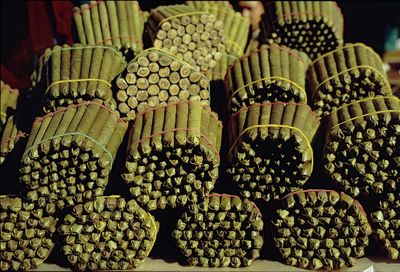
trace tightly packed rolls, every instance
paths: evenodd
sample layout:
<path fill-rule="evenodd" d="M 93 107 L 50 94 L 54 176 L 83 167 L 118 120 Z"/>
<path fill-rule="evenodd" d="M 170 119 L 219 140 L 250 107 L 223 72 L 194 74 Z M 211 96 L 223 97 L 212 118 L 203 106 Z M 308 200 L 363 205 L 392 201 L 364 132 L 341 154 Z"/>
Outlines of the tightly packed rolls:
<path fill-rule="evenodd" d="M 397 186 L 397 191 L 388 192 L 381 195 L 377 197 L 378 200 L 370 215 L 373 232 L 375 238 L 383 249 L 389 258 L 393 260 L 400 260 L 400 212 L 399 214 L 400 206 L 400 189 L 398 184 Z"/>
<path fill-rule="evenodd" d="M 166 51 L 154 48 L 149 48 L 134 58 L 116 81 L 116 84 L 119 89 L 116 93 L 116 98 L 118 105 L 118 109 L 122 116 L 130 120 L 135 119 L 136 115 L 150 107 L 155 107 L 159 105 L 164 105 L 182 100 L 200 101 L 204 104 L 209 104 L 210 95 L 209 90 L 209 79 L 186 62 L 181 60 L 173 55 Z"/>
<path fill-rule="evenodd" d="M 337 3 L 333 1 L 272 1 L 265 4 L 265 12 L 260 23 L 261 27 L 261 41 L 264 43 L 278 43 L 306 53 L 312 60 L 320 55 L 330 51 L 343 44 L 343 15 Z"/>
<path fill-rule="evenodd" d="M 147 24 L 147 29 L 150 37 L 153 43 L 154 47 L 164 49 L 181 59 L 182 59 L 198 69 L 205 71 L 216 66 L 216 62 L 221 58 L 221 52 L 225 52 L 224 37 L 224 26 L 222 22 L 216 20 L 216 16 L 204 11 L 200 11 L 187 5 L 170 5 L 168 6 L 160 6 L 152 11 Z"/>
<path fill-rule="evenodd" d="M 53 248 L 54 244 L 52 240 L 52 236 L 56 229 L 57 219 L 47 215 L 45 210 L 36 207 L 34 203 L 25 202 L 22 198 L 12 196 L 0 195 L 0 228 L 1 232 L 0 249 L 0 271 L 21 270 L 27 270 L 36 268 L 47 259 Z"/>
<path fill-rule="evenodd" d="M 231 147 L 228 154 L 228 172 L 240 189 L 242 196 L 269 201 L 273 199 L 278 199 L 290 192 L 302 187 L 311 175 L 313 168 L 313 151 L 311 145 L 314 136 L 319 126 L 319 121 L 308 106 L 303 104 L 277 102 L 273 103 L 266 102 L 262 104 L 254 104 L 248 107 L 241 108 L 231 119 L 228 125 Z"/>
<path fill-rule="evenodd" d="M 259 50 L 252 52 L 248 55 L 236 60 L 229 68 L 226 74 L 225 81 L 225 86 L 229 100 L 229 105 L 230 111 L 234 113 L 244 106 L 248 106 L 254 103 L 261 103 L 267 101 L 273 102 L 277 101 L 284 102 L 307 102 L 307 95 L 305 91 L 305 75 L 310 61 L 305 54 L 288 48 L 284 46 L 272 45 L 271 46 L 263 45 Z"/>
<path fill-rule="evenodd" d="M 144 29 L 144 23 L 145 19 L 140 8 L 138 1 L 90 1 L 90 3 L 83 3 L 78 7 L 74 7 L 73 12 L 74 21 L 80 43 L 84 45 L 103 45 L 112 46 L 124 52 L 124 54 L 131 53 L 140 53 L 143 49 L 142 37 Z"/>
<path fill-rule="evenodd" d="M 9 116 L 15 114 L 17 107 L 18 99 L 19 95 L 19 91 L 20 90 L 11 88 L 8 84 L 4 83 L 1 79 L 0 83 L 1 85 L 0 114 L 1 123 L 0 126 L 0 134 L 1 134 Z"/>
<path fill-rule="evenodd" d="M 323 158 L 325 170 L 332 180 L 337 184 L 348 194 L 353 196 L 385 193 L 396 189 L 400 174 L 400 100 L 396 97 L 375 97 L 353 102 L 341 107 L 332 113 L 329 117 Z"/>
<path fill-rule="evenodd" d="M 204 73 L 210 81 L 220 81 L 223 85 L 223 81 L 227 72 L 229 68 L 229 66 L 233 64 L 237 58 L 237 57 L 226 52 L 221 53 L 221 59 L 217 61 L 216 65 L 212 70 L 210 69 L 205 72 Z"/>
<path fill-rule="evenodd" d="M 237 196 L 221 194 L 210 194 L 203 202 L 189 205 L 178 221 L 171 235 L 176 241 L 178 247 L 187 259 L 188 264 L 209 267 L 241 267 L 251 265 L 255 259 L 259 257 L 263 242 L 262 232 L 263 230 L 263 221 L 260 212 L 253 202 L 246 199 L 242 199 Z"/>
<path fill-rule="evenodd" d="M 118 149 L 128 125 L 118 117 L 117 113 L 95 102 L 83 102 L 85 103 L 70 106 L 36 119 L 30 135 L 21 161 L 20 180 L 28 190 L 28 198 L 33 201 L 39 201 L 39 203 L 56 202 L 58 207 L 62 209 L 66 205 L 70 206 L 91 199 L 96 196 L 102 195 L 108 182 L 108 176 Z"/>
<path fill-rule="evenodd" d="M 1 137 L 0 148 L 0 165 L 2 165 L 5 160 L 7 155 L 12 151 L 19 141 L 27 136 L 27 134 L 22 131 L 18 128 L 18 123 L 17 119 L 19 119 L 15 116 L 10 116 L 7 120 L 4 130 Z"/>
<path fill-rule="evenodd" d="M 35 84 L 39 90 L 44 92 L 44 108 L 45 112 L 51 112 L 56 110 L 61 107 L 83 102 L 88 100 L 101 99 L 114 108 L 116 104 L 112 97 L 111 82 L 126 66 L 126 62 L 123 58 L 121 53 L 112 47 L 106 46 L 83 46 L 79 44 L 70 45 L 55 46 L 51 49 L 47 49 L 37 68 L 37 72 L 33 78 Z M 37 84 L 40 80 L 42 84 Z"/>
<path fill-rule="evenodd" d="M 209 13 L 215 16 L 217 21 L 221 21 L 224 27 L 225 45 L 226 52 L 235 56 L 239 57 L 243 55 L 247 42 L 249 34 L 250 26 L 250 21 L 249 17 L 244 17 L 240 12 L 236 12 L 233 8 L 229 1 L 186 1 L 186 4 L 193 7 L 197 10 L 201 10 Z"/>
<path fill-rule="evenodd" d="M 72 213 L 67 214 L 59 228 L 59 232 L 64 237 L 64 242 L 62 248 L 62 252 L 67 258 L 73 269 L 84 271 L 89 270 L 130 270 L 139 267 L 144 261 L 150 252 L 155 242 L 158 230 L 158 226 L 152 215 L 145 211 L 133 200 L 126 202 L 124 198 L 119 196 L 105 196 L 74 206 Z"/>
<path fill-rule="evenodd" d="M 322 268 L 330 270 L 336 269 L 340 269 L 346 266 L 353 266 L 358 258 L 364 256 L 364 249 L 368 246 L 371 229 L 364 211 L 360 204 L 355 200 L 346 194 L 328 190 L 308 190 L 292 193 L 282 199 L 279 207 L 273 215 L 272 221 L 273 229 L 273 237 L 276 247 L 287 264 L 300 267 L 300 268 L 316 270 Z"/>
<path fill-rule="evenodd" d="M 137 116 L 131 125 L 128 146 L 127 157 L 123 177 L 130 187 L 130 192 L 140 205 L 147 210 L 163 209 L 170 207 L 182 206 L 188 203 L 196 203 L 206 196 L 213 187 L 218 175 L 218 167 L 220 162 L 219 153 L 221 143 L 222 125 L 215 113 L 211 112 L 210 108 L 198 102 L 183 101 L 178 103 L 149 109 Z"/>
<path fill-rule="evenodd" d="M 310 89 L 312 98 L 312 106 L 318 116 L 327 116 L 333 110 L 346 103 L 364 98 L 382 95 L 391 95 L 391 90 L 384 67 L 383 63 L 379 55 L 373 51 L 373 49 L 361 43 L 356 43 L 345 45 L 325 54 L 314 60 L 307 72 L 307 83 Z"/>

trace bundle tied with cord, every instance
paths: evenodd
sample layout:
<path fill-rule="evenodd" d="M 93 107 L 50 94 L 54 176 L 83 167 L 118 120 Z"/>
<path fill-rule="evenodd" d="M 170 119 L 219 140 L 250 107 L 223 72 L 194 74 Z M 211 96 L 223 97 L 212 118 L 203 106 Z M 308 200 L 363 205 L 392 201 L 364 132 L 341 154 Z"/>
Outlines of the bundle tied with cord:
<path fill-rule="evenodd" d="M 171 236 L 176 240 L 177 246 L 185 257 L 189 265 L 208 267 L 242 267 L 251 265 L 260 255 L 260 251 L 263 245 L 263 222 L 261 214 L 256 205 L 252 202 L 234 195 L 220 194 L 212 193 L 205 198 L 202 202 L 188 205 L 184 212 L 176 224 Z"/>
<path fill-rule="evenodd" d="M 52 216 L 48 215 L 44 209 L 38 207 L 33 203 L 26 201 L 20 197 L 5 195 L 0 195 L 0 262 L 0 271 L 14 271 L 35 269 L 48 258 L 53 248 L 54 244 L 52 237 L 56 229 L 57 219 Z"/>
<path fill-rule="evenodd" d="M 364 257 L 364 252 L 369 243 L 369 237 L 371 230 L 367 217 L 361 205 L 354 199 L 344 193 L 328 190 L 312 189 L 314 190 L 297 191 L 289 194 L 280 201 L 278 208 L 272 215 L 273 237 L 275 245 L 284 261 L 289 265 L 315 270 L 322 268 L 330 270 L 342 269 L 346 266 L 353 266 L 356 262 L 356 258 Z"/>
<path fill-rule="evenodd" d="M 59 108 L 85 101 L 97 99 L 112 108 L 116 107 L 111 88 L 111 82 L 126 66 L 126 62 L 123 58 L 121 53 L 114 48 L 109 46 L 84 46 L 79 44 L 75 44 L 71 46 L 67 45 L 60 46 L 56 45 L 51 49 L 46 49 L 44 56 L 38 64 L 37 71 L 33 80 L 38 91 L 43 93 L 44 105 L 44 111 L 48 113 L 56 110 Z"/>
<path fill-rule="evenodd" d="M 315 59 L 320 55 L 330 51 L 343 44 L 343 16 L 339 7 L 335 1 L 270 1 L 265 4 L 265 12 L 262 16 L 260 24 L 261 28 L 260 39 L 261 43 L 277 43 L 306 53 L 311 59 Z"/>
<path fill-rule="evenodd" d="M 149 107 L 164 106 L 168 103 L 175 103 L 181 100 L 199 101 L 207 106 L 210 102 L 209 79 L 186 62 L 178 58 L 165 50 L 152 47 L 144 51 L 131 60 L 125 69 L 116 80 L 118 90 L 115 95 L 118 105 L 118 109 L 124 119 L 134 120 L 138 113 L 145 111 Z"/>
<path fill-rule="evenodd" d="M 144 28 L 145 17 L 140 8 L 138 1 L 107 1 L 90 1 L 90 3 L 83 3 L 78 7 L 74 7 L 73 11 L 74 25 L 78 35 L 79 42 L 84 45 L 101 45 L 112 46 L 126 54 L 133 55 L 139 53 L 143 50 L 143 43 L 142 39 Z"/>
<path fill-rule="evenodd" d="M 215 67 L 216 63 L 221 57 L 221 52 L 225 52 L 224 37 L 223 33 L 224 29 L 222 21 L 216 20 L 216 16 L 207 12 L 196 9 L 187 5 L 169 5 L 167 6 L 160 6 L 152 11 L 147 24 L 147 29 L 154 47 L 168 51 L 179 58 L 184 60 L 197 69 L 203 71 Z"/>
<path fill-rule="evenodd" d="M 0 134 L 1 134 L 7 122 L 8 117 L 15 114 L 17 107 L 19 95 L 19 91 L 18 89 L 14 89 L 9 85 L 5 83 L 1 80 L 0 82 L 1 86 L 1 90 L 0 93 L 1 97 L 0 102 L 1 103 L 0 108 L 0 118 L 1 122 L 0 127 Z"/>
<path fill-rule="evenodd" d="M 392 91 L 385 72 L 383 63 L 379 55 L 371 48 L 361 43 L 354 43 L 342 46 L 319 57 L 313 61 L 307 73 L 307 84 L 311 93 L 311 104 L 318 116 L 327 116 L 332 111 L 346 103 L 369 97 L 391 95 Z"/>
<path fill-rule="evenodd" d="M 229 110 L 233 113 L 237 111 L 244 106 L 249 106 L 254 103 L 260 103 L 268 101 L 273 102 L 277 101 L 284 102 L 307 102 L 307 95 L 305 89 L 305 76 L 310 61 L 305 54 L 285 47 L 286 46 L 272 45 L 262 45 L 260 49 L 252 52 L 235 61 L 228 69 L 225 78 L 225 82 L 226 96 L 229 100 Z"/>
<path fill-rule="evenodd" d="M 391 95 L 391 97 L 377 97 L 367 98 L 347 104 L 332 112 L 329 117 L 323 159 L 325 169 L 330 178 L 348 194 L 353 196 L 388 193 L 399 189 L 400 175 L 400 99 Z"/>
<path fill-rule="evenodd" d="M 18 142 L 22 140 L 27 137 L 28 134 L 27 134 L 18 127 L 19 122 L 18 121 L 19 117 L 20 116 L 16 115 L 15 116 L 11 116 L 8 118 L 4 128 L 4 130 L 1 136 L 0 145 L 0 165 L 2 165 L 6 159 L 6 158 L 14 149 L 17 146 Z"/>
<path fill-rule="evenodd" d="M 152 215 L 144 210 L 133 200 L 127 201 L 122 196 L 103 196 L 94 199 L 75 206 L 72 211 L 65 216 L 58 230 L 63 237 L 63 241 L 62 252 L 65 256 L 73 269 L 82 271 L 109 270 L 130 270 L 138 267 L 143 263 L 153 247 L 155 242 L 159 226 Z"/>
<path fill-rule="evenodd" d="M 130 192 L 138 203 L 147 210 L 164 209 L 168 207 L 174 207 L 200 202 L 213 187 L 218 175 L 218 167 L 220 162 L 219 153 L 221 143 L 222 125 L 217 116 L 209 107 L 195 101 L 182 101 L 177 103 L 151 108 L 137 116 L 131 125 L 130 129 L 127 155 L 123 177 L 130 187 Z"/>
<path fill-rule="evenodd" d="M 231 147 L 228 154 L 228 173 L 239 187 L 242 196 L 254 199 L 263 199 L 267 201 L 280 198 L 290 192 L 302 187 L 311 175 L 313 168 L 313 150 L 311 146 L 314 136 L 319 126 L 319 121 L 308 106 L 303 104 L 277 102 L 273 103 L 268 102 L 261 104 L 254 104 L 248 107 L 241 108 L 231 119 L 228 125 Z"/>
<path fill-rule="evenodd" d="M 57 111 L 36 119 L 33 125 L 26 148 L 21 160 L 20 180 L 28 190 L 27 196 L 32 201 L 38 201 L 40 207 L 48 203 L 55 203 L 61 209 L 67 206 L 71 206 L 93 198 L 93 197 L 102 195 L 108 182 L 108 176 L 118 149 L 127 128 L 127 124 L 119 118 L 118 114 L 102 105 L 94 102 L 85 102 L 80 104 L 72 105 L 66 108 L 61 108 Z"/>

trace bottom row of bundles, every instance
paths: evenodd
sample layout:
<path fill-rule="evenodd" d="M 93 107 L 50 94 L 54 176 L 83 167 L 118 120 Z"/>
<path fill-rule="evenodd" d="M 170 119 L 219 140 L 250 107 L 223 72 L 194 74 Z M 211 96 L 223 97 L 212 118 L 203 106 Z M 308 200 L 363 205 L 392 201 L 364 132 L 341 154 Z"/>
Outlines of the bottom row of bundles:
<path fill-rule="evenodd" d="M 365 212 L 359 202 L 344 193 L 323 189 L 319 190 L 302 190 L 291 193 L 282 198 L 276 210 L 264 221 L 258 208 L 253 202 L 234 195 L 212 193 L 201 202 L 188 205 L 175 224 L 171 234 L 188 264 L 213 267 L 238 267 L 250 265 L 260 256 L 265 239 L 263 231 L 267 221 L 272 227 L 273 241 L 282 258 L 287 264 L 310 269 L 338 269 L 355 264 L 355 259 L 361 257 L 369 243 L 369 236 L 372 232 Z M 113 269 L 130 269 L 139 267 L 148 255 L 156 242 L 159 224 L 151 214 L 140 207 L 135 200 L 126 201 L 122 196 L 102 196 L 75 206 L 60 222 L 52 215 L 19 197 L 11 196 L 1 196 L 0 209 L 1 228 L 0 257 L 1 270 L 25 270 L 35 268 L 47 259 L 54 247 L 54 236 L 57 231 L 63 238 L 61 251 L 73 269 L 82 270 Z"/>

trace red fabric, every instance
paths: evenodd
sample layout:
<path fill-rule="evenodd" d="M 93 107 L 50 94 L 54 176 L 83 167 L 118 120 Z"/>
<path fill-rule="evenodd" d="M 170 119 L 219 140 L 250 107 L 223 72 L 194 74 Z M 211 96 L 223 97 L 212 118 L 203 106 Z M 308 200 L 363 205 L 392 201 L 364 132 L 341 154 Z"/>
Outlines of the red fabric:
<path fill-rule="evenodd" d="M 45 1 L 27 1 L 28 15 L 28 25 L 29 35 L 34 53 L 39 54 L 46 48 L 54 44 L 53 39 L 54 35 L 52 29 Z"/>
<path fill-rule="evenodd" d="M 73 12 L 72 14 L 73 5 L 71 1 L 52 1 L 51 3 L 53 12 L 56 22 L 56 30 L 57 34 L 61 36 L 64 40 L 64 42 L 70 45 L 73 43 L 72 28 Z"/>

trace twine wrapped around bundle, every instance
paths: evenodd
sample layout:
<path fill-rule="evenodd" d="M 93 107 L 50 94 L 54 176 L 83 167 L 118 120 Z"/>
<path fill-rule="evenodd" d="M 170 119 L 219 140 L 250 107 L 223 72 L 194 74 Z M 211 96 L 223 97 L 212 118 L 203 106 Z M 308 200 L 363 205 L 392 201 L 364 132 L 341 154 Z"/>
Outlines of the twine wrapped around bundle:
<path fill-rule="evenodd" d="M 147 24 L 147 29 L 150 37 L 153 43 L 154 47 L 166 50 L 179 58 L 184 60 L 197 69 L 205 71 L 216 66 L 216 62 L 221 58 L 221 53 L 225 51 L 224 38 L 224 27 L 221 21 L 216 20 L 216 16 L 204 11 L 200 11 L 187 5 L 170 5 L 168 6 L 160 6 L 152 11 Z"/>
<path fill-rule="evenodd" d="M 217 21 L 221 21 L 224 27 L 225 45 L 226 52 L 232 55 L 239 57 L 243 55 L 247 42 L 249 34 L 250 28 L 250 18 L 242 16 L 241 12 L 236 12 L 233 8 L 229 1 L 186 1 L 186 4 L 198 10 L 204 11 L 214 15 Z"/>
<path fill-rule="evenodd" d="M 123 58 L 121 53 L 112 47 L 108 46 L 83 46 L 79 44 L 75 44 L 71 46 L 66 45 L 60 46 L 56 45 L 51 49 L 47 49 L 42 60 L 38 62 L 37 72 L 33 79 L 38 89 L 44 92 L 44 108 L 45 112 L 51 112 L 56 110 L 61 107 L 83 102 L 88 100 L 99 99 L 103 100 L 109 106 L 115 109 L 115 102 L 112 98 L 111 81 L 126 68 L 126 62 Z"/>
<path fill-rule="evenodd" d="M 60 209 L 67 205 L 73 205 L 102 195 L 108 182 L 108 176 L 118 149 L 128 125 L 118 117 L 117 113 L 95 102 L 85 102 L 80 104 L 70 106 L 36 119 L 34 123 L 21 161 L 20 180 L 28 190 L 28 198 L 32 201 L 36 201 L 40 203 L 55 202 Z"/>
<path fill-rule="evenodd" d="M 17 107 L 18 99 L 19 95 L 19 91 L 20 90 L 11 88 L 8 84 L 4 83 L 1 79 L 0 84 L 1 84 L 0 111 L 0 118 L 1 122 L 0 127 L 0 134 L 2 133 L 3 127 L 5 126 L 8 117 L 15 114 Z"/>
<path fill-rule="evenodd" d="M 312 100 L 312 106 L 318 116 L 327 116 L 333 110 L 346 103 L 368 97 L 383 95 L 391 95 L 392 93 L 382 61 L 379 55 L 371 48 L 361 43 L 355 43 L 353 44 L 347 44 L 323 55 L 313 61 L 307 72 L 307 83 L 310 89 Z"/>
<path fill-rule="evenodd" d="M 385 193 L 394 190 L 398 187 L 400 172 L 400 98 L 393 97 L 382 97 L 368 98 L 347 104 L 332 112 L 329 117 L 323 159 L 326 172 L 334 182 L 340 186 L 346 193 L 355 197 L 359 195 L 367 196 L 371 193 L 378 194 Z"/>
<path fill-rule="evenodd" d="M 149 107 L 163 106 L 169 103 L 173 103 L 182 100 L 199 101 L 203 104 L 208 105 L 210 100 L 209 85 L 209 79 L 186 62 L 163 50 L 154 48 L 149 48 L 134 58 L 115 82 L 119 89 L 116 94 L 116 99 L 118 104 L 118 108 L 123 118 L 134 120 L 137 114 L 144 111 Z"/>
<path fill-rule="evenodd" d="M 57 219 L 47 214 L 43 209 L 39 208 L 33 203 L 27 202 L 19 197 L 3 195 L 0 195 L 0 262 L 0 271 L 7 271 L 14 270 L 14 271 L 35 269 L 48 258 L 53 248 L 54 244 L 52 240 L 52 236 L 56 230 Z"/>
<path fill-rule="evenodd" d="M 242 196 L 254 199 L 263 199 L 267 201 L 280 198 L 290 192 L 302 187 L 311 175 L 313 168 L 313 150 L 311 146 L 314 136 L 319 126 L 319 121 L 308 106 L 303 104 L 277 102 L 273 103 L 268 102 L 261 104 L 254 104 L 248 107 L 241 108 L 231 119 L 228 125 L 231 147 L 228 154 L 228 172 L 240 189 Z"/>
<path fill-rule="evenodd" d="M 62 252 L 67 258 L 73 269 L 82 271 L 109 270 L 130 270 L 138 267 L 143 263 L 150 252 L 155 242 L 159 226 L 155 221 L 152 215 L 144 210 L 133 200 L 126 202 L 124 198 L 119 196 L 106 196 L 102 197 L 97 197 L 92 201 L 88 201 L 82 204 L 76 205 L 73 209 L 72 213 L 67 214 L 59 228 L 59 232 L 64 238 L 64 243 L 62 248 Z"/>
<path fill-rule="evenodd" d="M 368 246 L 371 229 L 366 215 L 361 205 L 355 200 L 346 194 L 328 190 L 306 190 L 292 193 L 284 197 L 281 201 L 271 220 L 273 227 L 273 239 L 277 248 L 285 262 L 289 265 L 295 266 L 306 269 L 316 270 L 322 268 L 330 270 L 336 269 L 340 269 L 346 266 L 353 266 L 358 258 L 364 256 L 364 249 Z"/>
<path fill-rule="evenodd" d="M 5 160 L 7 155 L 11 152 L 12 152 L 14 148 L 20 140 L 27 137 L 27 134 L 19 129 L 17 125 L 17 117 L 15 116 L 10 116 L 8 119 L 1 137 L 0 148 L 0 165 L 2 165 Z"/>
<path fill-rule="evenodd" d="M 144 29 L 144 23 L 145 19 L 140 8 L 138 1 L 90 1 L 90 3 L 85 3 L 73 9 L 74 24 L 78 34 L 79 42 L 84 45 L 101 45 L 112 46 L 120 50 L 125 54 L 132 53 L 136 54 L 141 52 L 143 49 L 142 37 Z"/>
<path fill-rule="evenodd" d="M 232 113 L 238 111 L 241 107 L 250 105 L 254 103 L 261 103 L 267 101 L 273 102 L 277 101 L 284 102 L 307 102 L 307 95 L 305 91 L 305 77 L 309 61 L 308 57 L 303 53 L 288 48 L 284 46 L 272 45 L 271 46 L 263 45 L 259 50 L 251 52 L 250 54 L 238 59 L 229 67 L 225 77 L 226 96 L 229 97 L 229 108 Z"/>
<path fill-rule="evenodd" d="M 251 265 L 260 255 L 260 251 L 263 245 L 263 220 L 260 212 L 253 202 L 233 195 L 219 194 L 212 193 L 203 202 L 189 205 L 178 221 L 171 235 L 176 241 L 178 247 L 186 258 L 189 264 L 208 267 L 241 267 Z"/>
<path fill-rule="evenodd" d="M 128 145 L 127 158 L 123 177 L 130 187 L 130 192 L 140 205 L 147 210 L 164 209 L 168 207 L 182 206 L 188 203 L 196 203 L 205 197 L 213 187 L 218 175 L 218 167 L 220 162 L 219 153 L 221 143 L 222 125 L 215 113 L 211 112 L 210 108 L 198 102 L 181 101 L 177 103 L 150 109 L 138 115 L 131 125 Z"/>
<path fill-rule="evenodd" d="M 260 22 L 261 28 L 261 35 L 260 39 L 262 43 L 278 43 L 306 53 L 312 60 L 320 55 L 330 51 L 343 44 L 343 15 L 337 3 L 333 1 L 271 1 L 265 3 L 265 11 Z"/>
<path fill-rule="evenodd" d="M 400 212 L 399 214 L 400 206 L 400 186 L 397 184 L 397 191 L 389 192 L 383 194 L 377 197 L 378 200 L 370 215 L 373 232 L 375 238 L 383 249 L 387 255 L 391 260 L 400 260 Z"/>

